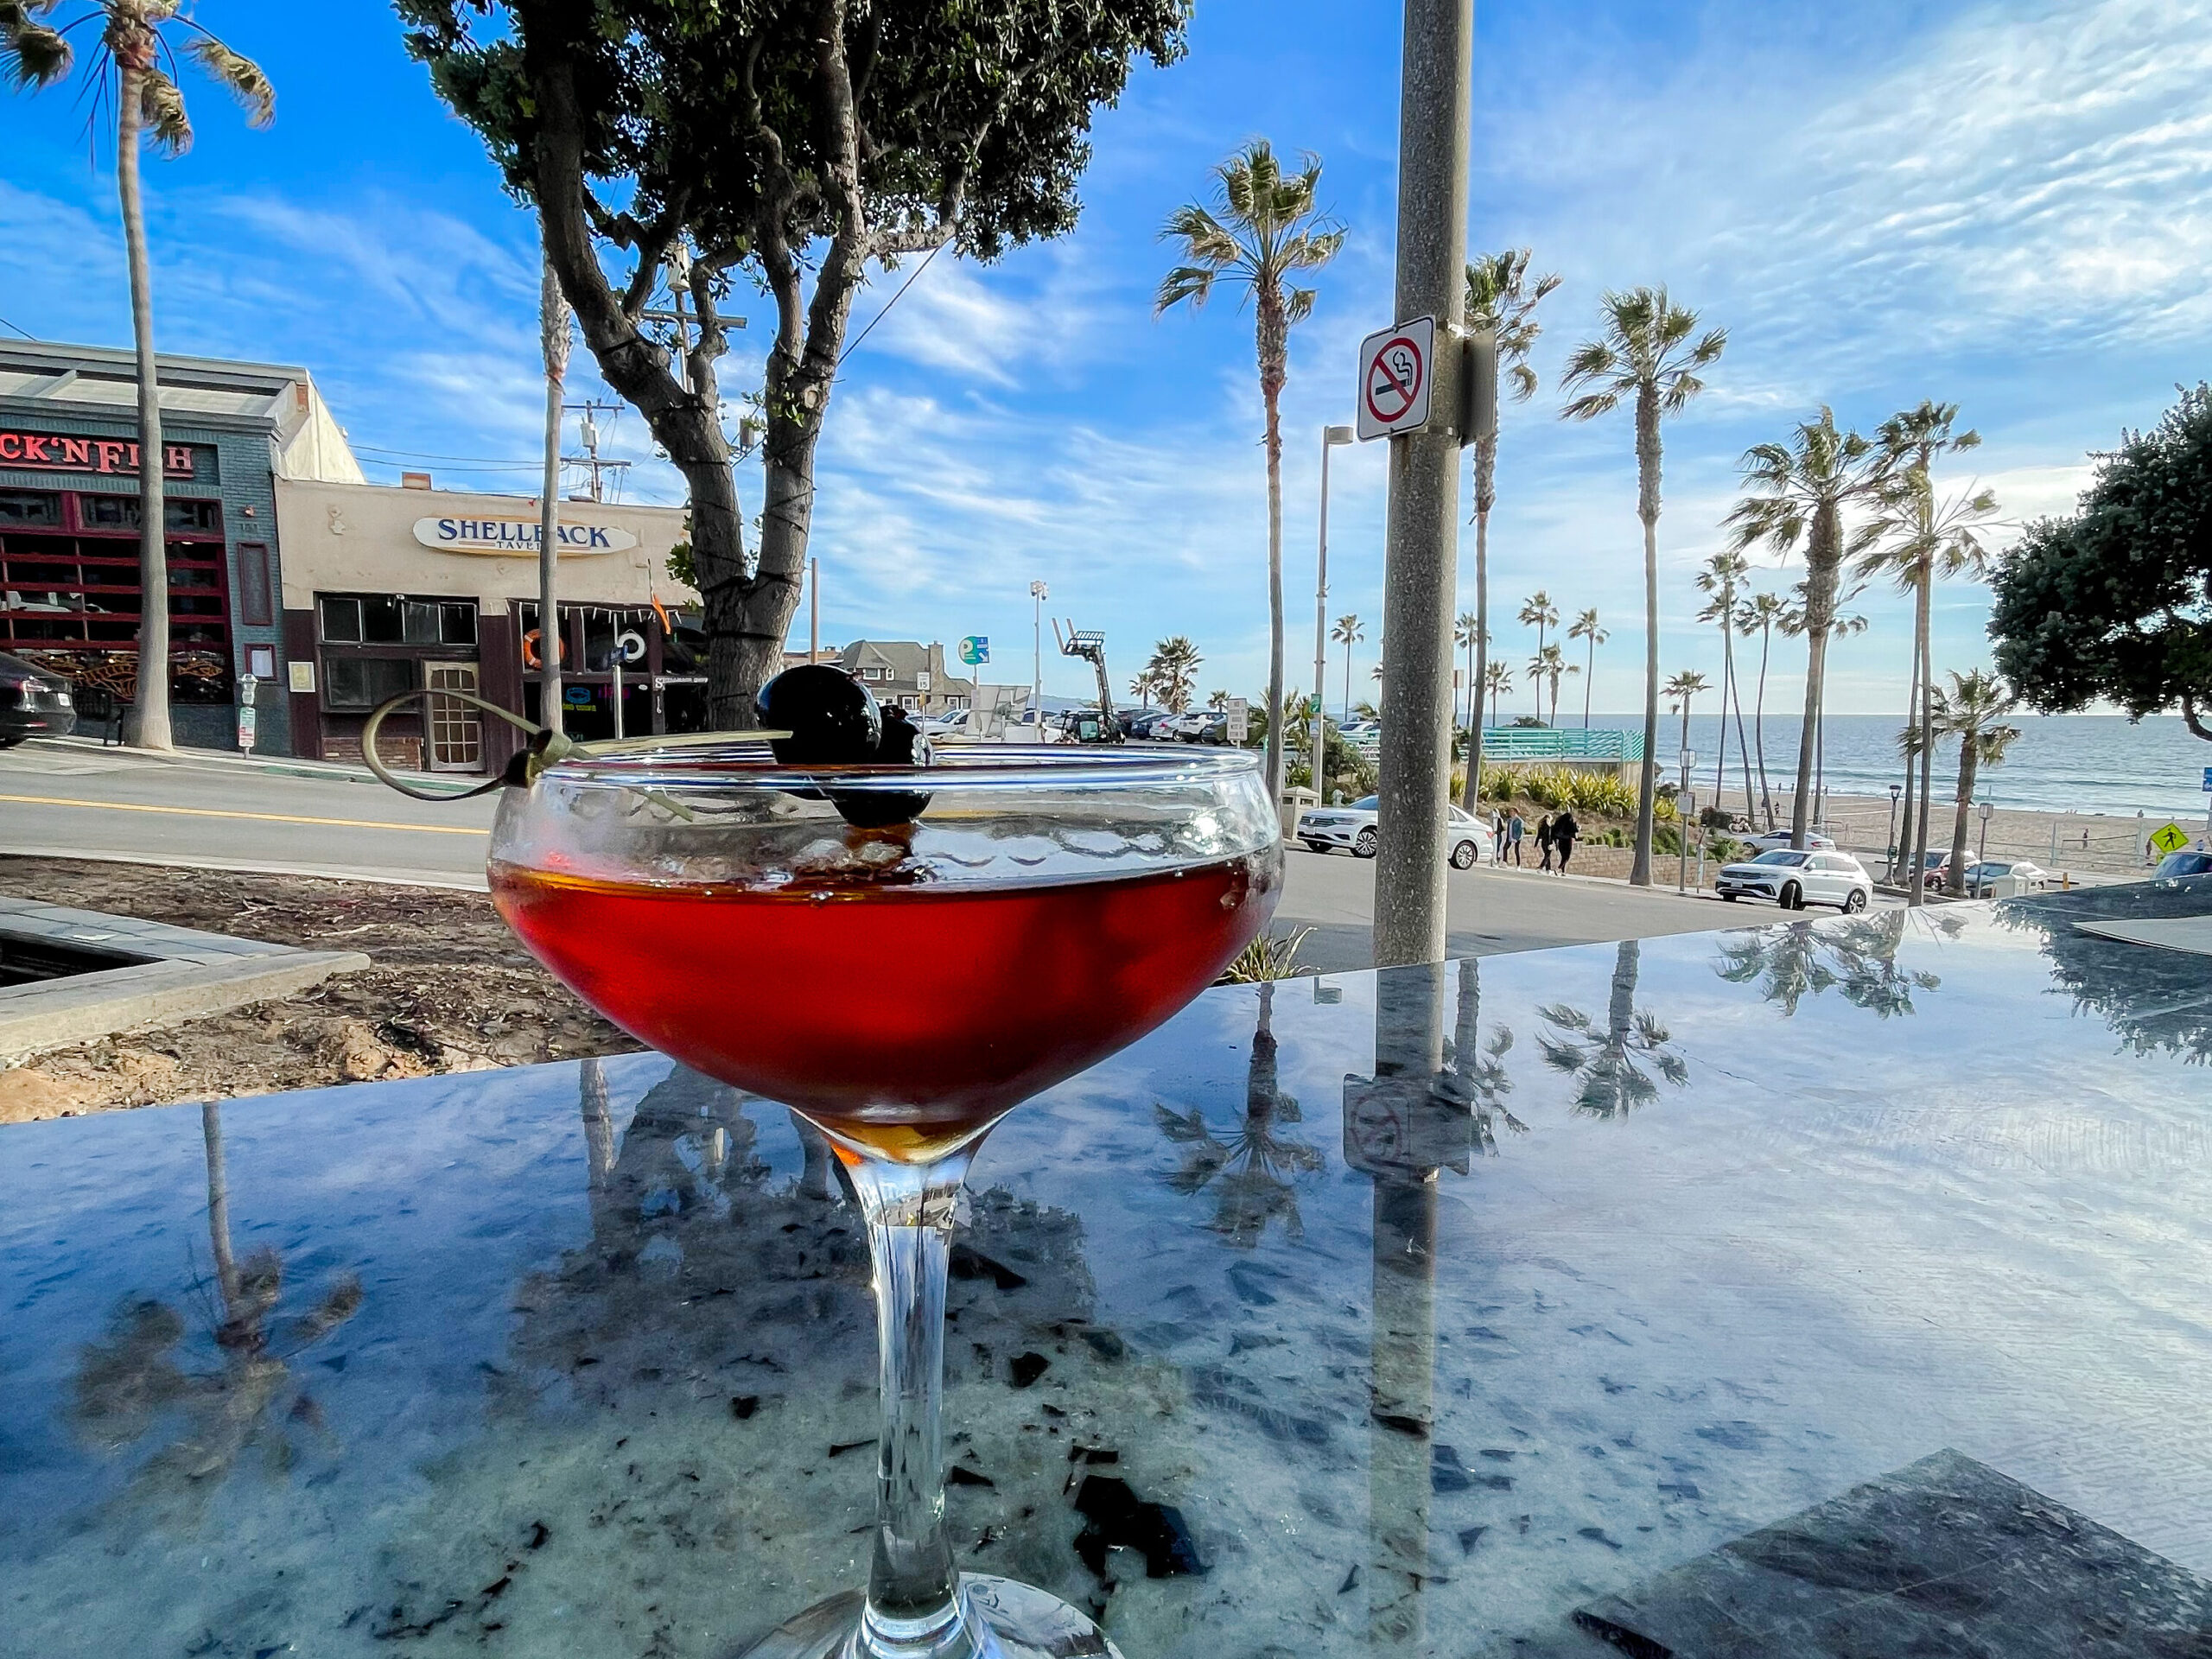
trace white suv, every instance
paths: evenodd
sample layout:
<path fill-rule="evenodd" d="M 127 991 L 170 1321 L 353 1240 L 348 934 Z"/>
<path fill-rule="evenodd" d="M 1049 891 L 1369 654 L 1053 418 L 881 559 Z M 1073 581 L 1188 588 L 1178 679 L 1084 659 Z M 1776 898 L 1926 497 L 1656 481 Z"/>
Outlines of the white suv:
<path fill-rule="evenodd" d="M 1801 909 L 1812 903 L 1833 905 L 1847 913 L 1866 910 L 1872 897 L 1872 880 L 1853 855 L 1836 850 L 1802 851 L 1785 849 L 1765 851 L 1750 861 L 1725 866 L 1715 880 L 1719 897 L 1732 902 L 1743 896 L 1772 900 L 1785 909 Z"/>

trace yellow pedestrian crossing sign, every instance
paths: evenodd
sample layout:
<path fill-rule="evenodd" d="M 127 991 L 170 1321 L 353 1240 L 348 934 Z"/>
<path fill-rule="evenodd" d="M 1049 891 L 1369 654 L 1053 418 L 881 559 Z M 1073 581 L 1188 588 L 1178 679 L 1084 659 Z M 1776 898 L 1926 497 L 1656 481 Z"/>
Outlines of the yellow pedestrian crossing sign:
<path fill-rule="evenodd" d="M 2190 843 L 2190 836 L 2176 823 L 2170 822 L 2149 836 L 2149 846 L 2162 855 L 2169 855 L 2184 849 Z"/>

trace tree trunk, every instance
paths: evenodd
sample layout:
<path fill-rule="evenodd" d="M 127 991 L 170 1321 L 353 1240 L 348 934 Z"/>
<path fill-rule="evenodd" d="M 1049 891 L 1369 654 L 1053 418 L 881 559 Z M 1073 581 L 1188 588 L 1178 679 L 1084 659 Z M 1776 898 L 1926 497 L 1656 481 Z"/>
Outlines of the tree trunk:
<path fill-rule="evenodd" d="M 1280 292 L 1262 291 L 1258 302 L 1258 344 L 1264 412 L 1268 518 L 1268 595 L 1270 624 L 1268 734 L 1264 763 L 1271 799 L 1281 809 L 1284 783 L 1284 749 L 1281 731 L 1286 623 L 1282 581 L 1281 446 L 1279 400 L 1287 376 L 1287 328 Z"/>
<path fill-rule="evenodd" d="M 559 619 L 557 566 L 561 435 L 566 371 L 570 351 L 571 315 L 550 258 L 545 261 L 541 297 L 541 346 L 546 390 L 540 521 L 538 635 L 541 725 L 556 734 L 565 730 L 562 664 L 566 637 Z"/>
<path fill-rule="evenodd" d="M 1637 416 L 1637 446 L 1639 476 L 1639 514 L 1643 526 L 1646 615 L 1646 659 L 1643 715 L 1643 753 L 1640 772 L 1637 823 L 1630 883 L 1640 887 L 1650 887 L 1657 777 L 1656 748 L 1659 719 L 1660 665 L 1658 572 L 1656 530 L 1660 510 L 1661 460 L 1658 402 L 1656 387 L 1648 384 L 1639 390 Z"/>
<path fill-rule="evenodd" d="M 1948 873 L 1946 882 L 1947 891 L 1955 896 L 1962 896 L 1965 890 L 1965 854 L 1968 835 L 1969 814 L 1978 764 L 1978 733 L 1970 730 L 1961 734 L 1961 748 Z"/>
<path fill-rule="evenodd" d="M 1747 822 L 1756 822 L 1756 805 L 1753 795 L 1750 748 L 1745 734 L 1740 704 L 1740 680 L 1734 673 L 1732 666 L 1732 638 L 1726 645 L 1731 691 L 1730 696 L 1736 724 L 1739 763 L 1742 771 L 1746 804 L 1745 818 Z M 1719 804 L 1719 796 L 1717 789 L 1715 804 Z M 1728 710 L 1724 709 L 1724 725 Z"/>
<path fill-rule="evenodd" d="M 1918 798 L 1915 780 L 1920 757 L 1913 742 L 1908 742 L 1904 756 L 1904 769 L 1897 847 L 1892 849 L 1891 880 L 1905 881 L 1907 870 L 1917 870 L 1914 850 L 1916 812 Z M 1910 681 L 1905 730 L 1909 737 L 1923 745 L 1925 739 L 1919 724 L 1920 711 L 1921 637 L 1926 626 L 1929 599 L 1927 569 L 1923 562 L 1915 576 L 1915 625 L 1910 650 Z M 1909 907 L 1921 902 L 1918 880 L 1907 881 Z"/>
<path fill-rule="evenodd" d="M 1932 812 L 1933 714 L 1932 652 L 1928 635 L 1923 630 L 1919 636 L 1919 665 L 1920 696 L 1919 728 L 1923 741 L 1919 761 L 1919 786 L 1918 827 L 1915 840 L 1913 890 L 1916 899 L 1924 893 L 1923 874 Z"/>
<path fill-rule="evenodd" d="M 1820 714 L 1824 697 L 1825 652 L 1832 621 L 1837 567 L 1840 561 L 1840 512 L 1830 504 L 1815 508 L 1808 544 L 1805 610 L 1808 664 L 1791 825 L 1791 846 L 1801 850 L 1806 846 L 1820 737 Z"/>
<path fill-rule="evenodd" d="M 154 337 L 149 268 L 140 182 L 142 63 L 118 51 L 118 188 L 126 250 L 137 375 L 140 480 L 140 618 L 137 667 L 133 702 L 123 724 L 123 741 L 137 747 L 166 751 L 174 748 L 170 713 L 170 636 L 165 544 L 164 448 Z"/>
<path fill-rule="evenodd" d="M 1763 621 L 1761 660 L 1755 702 L 1754 738 L 1757 752 L 1761 811 L 1765 828 L 1770 833 L 1775 828 L 1775 821 L 1769 778 L 1764 755 L 1764 690 L 1769 665 L 1772 626 L 1770 620 Z"/>
<path fill-rule="evenodd" d="M 1582 728 L 1586 732 L 1590 728 L 1592 700 L 1594 681 L 1594 652 L 1596 640 L 1593 633 L 1587 641 L 1586 662 L 1586 700 Z"/>
<path fill-rule="evenodd" d="M 1483 755 L 1482 737 L 1487 692 L 1487 520 L 1494 499 L 1494 473 L 1497 439 L 1495 434 L 1476 441 L 1474 467 L 1475 520 L 1477 531 L 1475 567 L 1476 626 L 1471 663 L 1470 737 L 1462 808 L 1472 813 L 1478 804 Z"/>

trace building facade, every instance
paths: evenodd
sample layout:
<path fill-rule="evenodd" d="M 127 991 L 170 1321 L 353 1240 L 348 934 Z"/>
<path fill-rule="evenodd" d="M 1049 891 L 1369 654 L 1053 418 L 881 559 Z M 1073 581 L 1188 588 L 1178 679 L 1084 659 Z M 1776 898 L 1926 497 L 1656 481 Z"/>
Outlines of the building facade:
<path fill-rule="evenodd" d="M 838 665 L 868 686 L 879 702 L 893 703 L 925 715 L 940 715 L 972 707 L 976 690 L 974 681 L 949 673 L 943 644 L 861 639 L 846 645 L 837 655 Z"/>
<path fill-rule="evenodd" d="M 180 744 L 228 748 L 238 744 L 245 682 L 278 683 L 286 664 L 276 601 L 283 566 L 274 486 L 280 476 L 360 480 L 361 474 L 305 369 L 164 355 L 157 360 L 162 405 L 173 730 Z M 35 341 L 0 340 L 0 649 L 127 702 L 136 693 L 142 607 L 136 361 L 130 352 Z M 256 746 L 283 753 L 292 747 L 287 711 L 279 697 L 255 698 Z"/>
<path fill-rule="evenodd" d="M 282 600 L 289 724 L 302 755 L 358 760 L 368 712 L 395 694 L 413 690 L 467 691 L 542 724 L 537 671 L 547 645 L 538 606 L 539 503 L 535 498 L 441 492 L 421 476 L 401 487 L 279 480 L 276 518 L 285 548 Z M 671 591 L 664 573 L 668 552 L 684 532 L 682 509 L 582 501 L 561 503 L 557 573 L 565 730 L 582 741 L 617 734 L 617 683 L 623 735 L 703 728 L 706 721 L 704 652 L 696 601 Z M 390 718 L 378 738 L 385 759 L 429 771 L 481 772 L 501 766 L 521 741 L 517 729 L 454 700 L 430 698 Z"/>

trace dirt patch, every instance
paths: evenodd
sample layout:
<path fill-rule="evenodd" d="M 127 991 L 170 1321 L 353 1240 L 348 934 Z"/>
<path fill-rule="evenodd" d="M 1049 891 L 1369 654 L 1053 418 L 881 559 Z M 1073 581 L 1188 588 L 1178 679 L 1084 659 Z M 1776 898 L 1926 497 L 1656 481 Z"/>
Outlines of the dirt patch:
<path fill-rule="evenodd" d="M 513 938 L 484 894 L 310 878 L 60 860 L 0 857 L 0 893 L 304 948 L 362 951 L 374 965 L 296 994 L 168 1027 L 49 1052 L 0 1071 L 0 1124 L 86 1112 L 631 1052 L 639 1046 L 555 982 Z"/>

